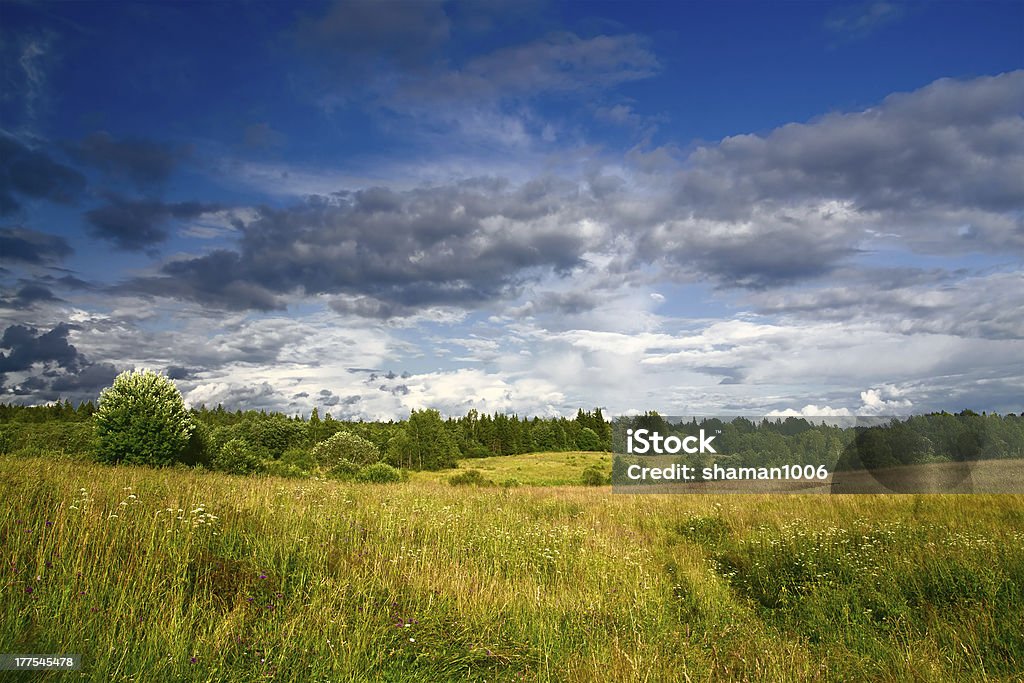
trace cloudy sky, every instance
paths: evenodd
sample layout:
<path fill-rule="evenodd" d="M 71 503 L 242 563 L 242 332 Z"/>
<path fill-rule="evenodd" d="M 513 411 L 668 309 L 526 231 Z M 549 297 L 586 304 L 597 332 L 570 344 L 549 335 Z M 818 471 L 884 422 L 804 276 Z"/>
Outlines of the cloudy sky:
<path fill-rule="evenodd" d="M 341 418 L 404 418 L 412 408 L 552 415 L 600 405 L 612 413 L 653 408 L 667 414 L 900 413 L 942 409 L 1024 411 L 1024 3 L 718 3 L 478 2 L 236 3 L 2 3 L 0 15 L 0 402 L 94 399 L 121 369 L 166 371 L 190 403 L 308 413 L 314 405 Z"/>

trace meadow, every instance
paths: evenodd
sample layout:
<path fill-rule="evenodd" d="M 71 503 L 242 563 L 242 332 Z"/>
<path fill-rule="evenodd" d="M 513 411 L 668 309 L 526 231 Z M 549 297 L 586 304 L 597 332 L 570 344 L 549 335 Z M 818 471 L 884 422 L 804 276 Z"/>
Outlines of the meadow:
<path fill-rule="evenodd" d="M 0 652 L 83 653 L 85 667 L 76 673 L 24 674 L 23 680 L 159 681 L 720 681 L 1020 681 L 1024 665 L 1024 497 L 1006 495 L 852 496 L 830 495 L 630 495 L 576 485 L 578 471 L 607 455 L 559 452 L 484 459 L 471 463 L 498 487 L 451 486 L 445 473 L 414 473 L 407 482 L 385 485 L 235 476 L 212 472 L 103 465 L 59 459 L 0 457 Z"/>

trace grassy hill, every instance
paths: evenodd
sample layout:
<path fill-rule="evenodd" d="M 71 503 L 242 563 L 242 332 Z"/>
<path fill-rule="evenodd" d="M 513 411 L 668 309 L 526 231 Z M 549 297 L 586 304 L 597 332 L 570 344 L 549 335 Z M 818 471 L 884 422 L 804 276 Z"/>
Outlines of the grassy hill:
<path fill-rule="evenodd" d="M 1020 496 L 803 496 L 617 495 L 607 487 L 453 487 L 438 473 L 391 486 L 238 477 L 189 471 L 104 466 L 47 459 L 0 457 L 0 652 L 81 653 L 86 659 L 81 678 L 94 681 L 592 681 L 678 681 L 1017 680 L 1024 663 L 1024 503 Z M 533 482 L 572 480 L 591 455 L 549 454 L 470 463 L 497 479 L 508 473 Z M 31 680 L 65 680 L 66 674 L 34 675 Z"/>

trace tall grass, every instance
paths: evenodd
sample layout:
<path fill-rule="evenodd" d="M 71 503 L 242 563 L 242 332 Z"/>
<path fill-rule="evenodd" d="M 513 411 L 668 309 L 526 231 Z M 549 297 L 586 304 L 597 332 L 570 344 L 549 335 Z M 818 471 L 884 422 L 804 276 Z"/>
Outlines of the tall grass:
<path fill-rule="evenodd" d="M 660 681 L 765 680 L 1014 680 L 1024 668 L 1024 501 L 1020 497 L 658 496 L 613 495 L 608 488 L 468 488 L 427 480 L 385 485 L 247 478 L 185 471 L 118 468 L 50 460 L 0 458 L 0 621 L 0 651 L 83 653 L 82 673 L 50 676 L 101 681 L 576 680 Z"/>

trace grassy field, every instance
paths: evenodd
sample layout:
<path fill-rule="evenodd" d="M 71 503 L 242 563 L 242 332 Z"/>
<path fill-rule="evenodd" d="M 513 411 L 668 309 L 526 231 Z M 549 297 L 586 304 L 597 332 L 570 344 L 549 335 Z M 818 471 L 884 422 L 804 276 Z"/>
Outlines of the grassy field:
<path fill-rule="evenodd" d="M 602 452 L 570 451 L 518 455 L 467 459 L 459 461 L 457 470 L 412 472 L 411 479 L 415 482 L 447 482 L 453 474 L 468 470 L 478 470 L 484 478 L 498 485 L 513 483 L 531 486 L 573 486 L 581 483 L 583 470 L 593 465 L 605 472 L 611 472 L 611 454 Z"/>
<path fill-rule="evenodd" d="M 211 473 L 104 466 L 55 460 L 0 458 L 0 620 L 0 652 L 83 653 L 86 663 L 80 674 L 36 674 L 24 680 L 167 681 L 442 681 L 454 680 L 549 681 L 918 681 L 1021 680 L 1024 655 L 1024 498 L 1017 496 L 658 496 L 612 494 L 609 487 L 452 487 L 442 475 L 416 474 L 409 482 L 384 486 L 234 477 Z M 500 482 L 506 475 L 527 482 L 573 481 L 587 459 L 608 456 L 555 454 L 463 463 Z"/>

